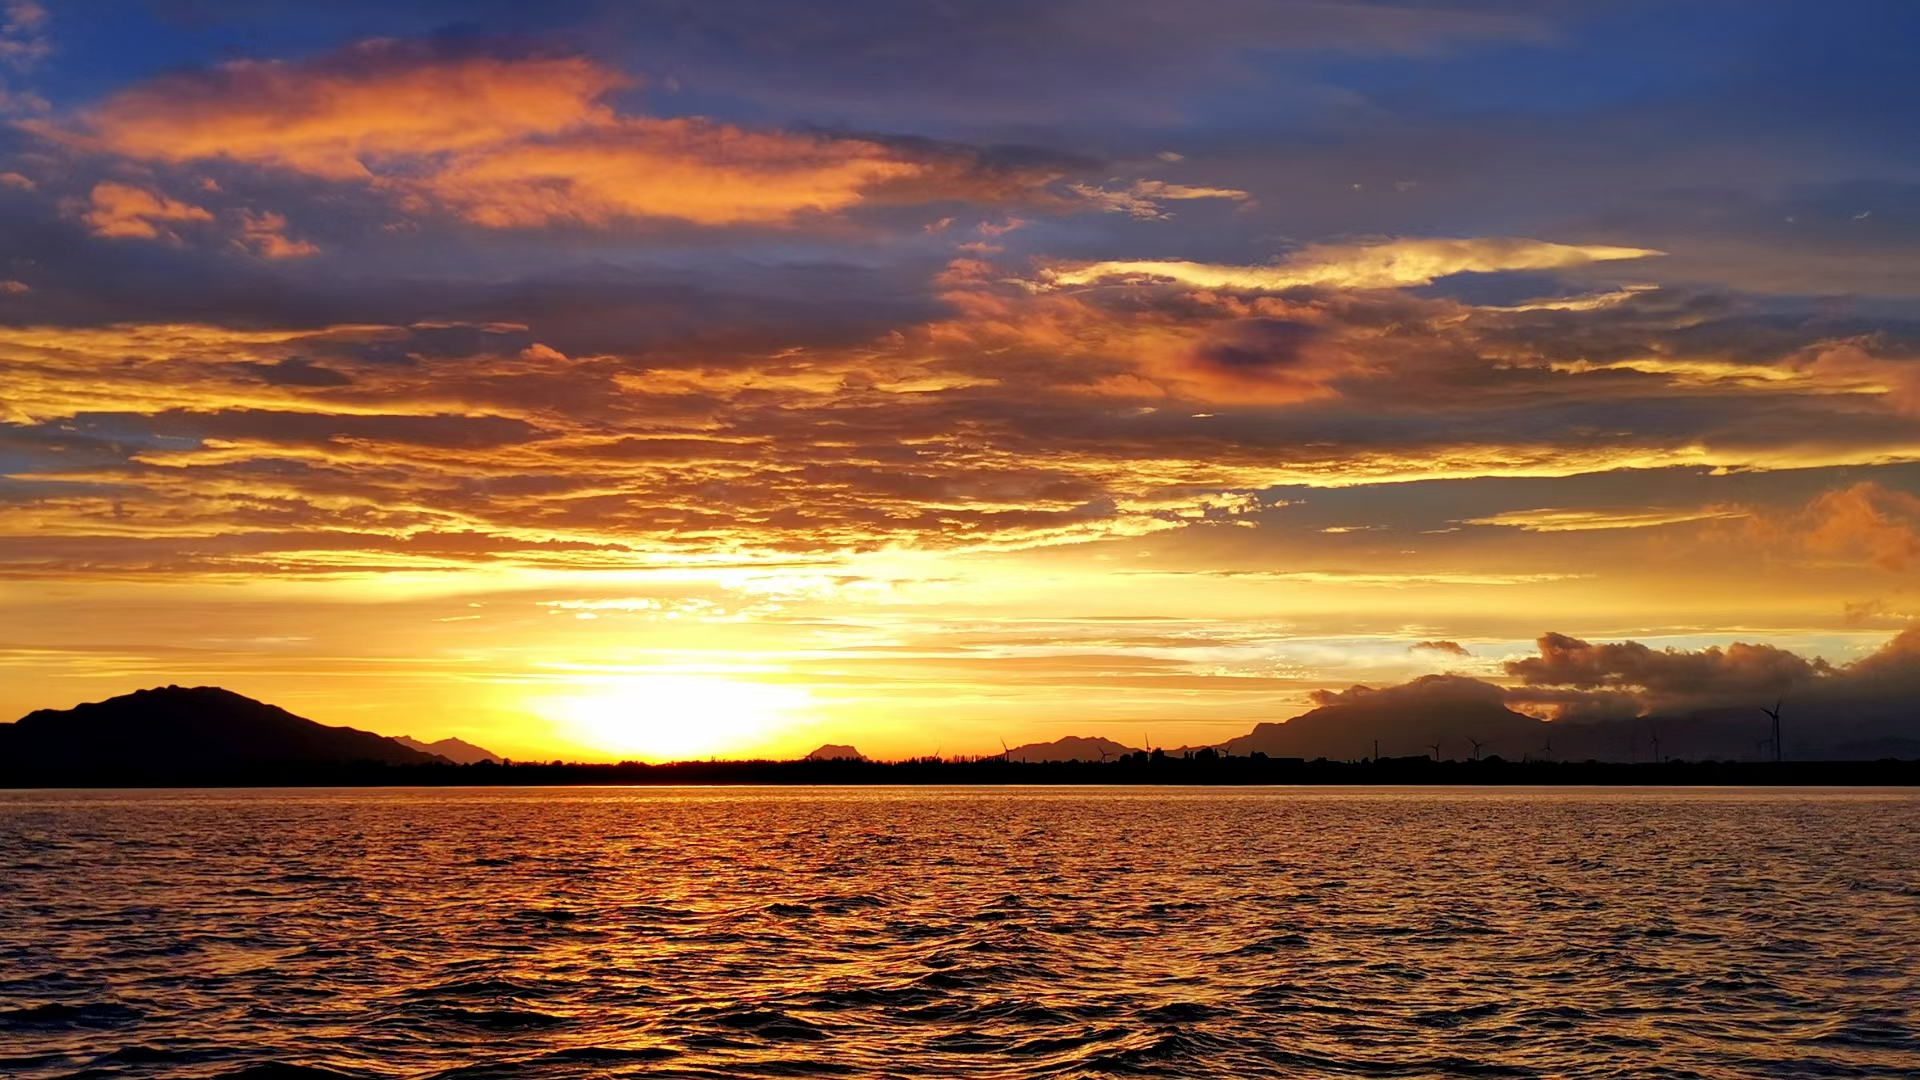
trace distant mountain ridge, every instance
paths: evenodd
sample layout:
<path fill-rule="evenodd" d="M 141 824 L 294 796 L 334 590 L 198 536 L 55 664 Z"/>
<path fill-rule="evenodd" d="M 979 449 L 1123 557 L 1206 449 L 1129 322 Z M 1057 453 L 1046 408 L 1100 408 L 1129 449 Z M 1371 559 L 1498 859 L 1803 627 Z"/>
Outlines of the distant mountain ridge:
<path fill-rule="evenodd" d="M 1287 721 L 1258 723 L 1250 733 L 1227 741 L 1219 748 L 1236 756 L 1260 752 L 1272 757 L 1326 758 L 1340 760 L 1374 757 L 1380 757 L 1428 756 L 1438 744 L 1441 757 L 1502 756 L 1517 759 L 1542 753 L 1551 735 L 1564 729 L 1507 708 L 1496 689 L 1476 680 L 1438 674 L 1400 686 L 1374 690 L 1359 687 L 1336 696 L 1336 700 Z"/>
<path fill-rule="evenodd" d="M 19 774 L 94 774 L 132 779 L 277 767 L 351 764 L 414 765 L 448 763 L 448 759 L 360 729 L 324 725 L 222 688 L 166 686 L 132 693 L 63 710 L 39 709 L 11 724 L 0 724 L 0 771 Z"/>
<path fill-rule="evenodd" d="M 393 741 L 412 750 L 442 757 L 455 764 L 477 764 L 483 762 L 502 763 L 504 759 L 489 750 L 453 737 L 445 738 L 432 743 L 426 743 L 408 736 L 396 736 Z"/>
<path fill-rule="evenodd" d="M 1479 679 L 1450 674 L 1424 676 L 1402 684 L 1377 688 L 1362 686 L 1317 695 L 1320 707 L 1285 721 L 1257 723 L 1249 733 L 1206 748 L 1188 747 L 1167 751 L 1172 756 L 1211 749 L 1237 756 L 1263 754 L 1271 758 L 1347 760 L 1424 757 L 1452 760 L 1499 757 L 1510 760 L 1632 762 L 1664 760 L 1770 761 L 1768 715 L 1759 707 L 1722 706 L 1631 717 L 1547 720 L 1508 708 L 1504 688 Z M 1920 714 L 1872 701 L 1806 702 L 1788 711 L 1781 756 L 1790 760 L 1867 760 L 1920 757 Z M 1006 756 L 1017 761 L 1109 760 L 1131 750 L 1109 740 L 1072 737 L 1011 749 Z"/>
<path fill-rule="evenodd" d="M 502 760 L 482 747 L 452 737 L 432 743 L 318 723 L 219 687 L 166 686 L 60 710 L 38 709 L 12 724 L 0 724 L 0 785 L 217 782 L 251 782 L 347 766 L 480 764 Z M 1765 716 L 1757 709 L 1726 707 L 1630 718 L 1548 721 L 1506 708 L 1500 687 L 1464 676 L 1432 675 L 1394 686 L 1319 693 L 1320 707 L 1286 721 L 1257 724 L 1246 734 L 1209 747 L 1184 747 L 1167 753 L 1292 759 L 1344 761 L 1417 758 L 1627 762 L 1767 760 Z M 1791 715 L 1783 739 L 1787 759 L 1833 761 L 1920 758 L 1920 723 L 1910 713 L 1853 718 L 1828 708 Z M 1024 744 L 993 756 L 1024 763 L 1113 762 L 1142 752 L 1104 737 L 1069 736 L 1048 742 Z M 814 762 L 866 760 L 850 745 L 826 744 L 806 757 Z"/>
<path fill-rule="evenodd" d="M 1009 749 L 1004 753 L 1008 760 L 1024 762 L 1063 762 L 1078 761 L 1101 762 L 1115 759 L 1137 752 L 1134 748 L 1103 737 L 1067 736 L 1050 742 L 1026 744 Z"/>

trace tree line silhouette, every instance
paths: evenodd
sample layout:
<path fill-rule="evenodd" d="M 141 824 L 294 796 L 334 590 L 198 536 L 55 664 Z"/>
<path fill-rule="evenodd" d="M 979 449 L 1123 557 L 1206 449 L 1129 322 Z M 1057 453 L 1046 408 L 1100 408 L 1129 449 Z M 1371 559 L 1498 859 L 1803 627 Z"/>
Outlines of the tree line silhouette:
<path fill-rule="evenodd" d="M 1105 761 L 1025 762 L 998 755 L 979 757 L 923 757 L 891 762 L 860 760 L 718 760 L 665 763 L 486 762 L 468 765 L 349 762 L 223 767 L 180 766 L 156 770 L 87 767 L 22 772 L 0 763 L 0 786 L 311 786 L 788 785 L 1383 785 L 1797 785 L 1920 786 L 1920 761 L 1677 761 L 1626 763 L 1590 761 L 1507 760 L 1495 755 L 1464 760 L 1437 760 L 1429 756 L 1369 758 L 1347 761 L 1229 755 L 1210 748 L 1178 753 L 1138 751 Z"/>

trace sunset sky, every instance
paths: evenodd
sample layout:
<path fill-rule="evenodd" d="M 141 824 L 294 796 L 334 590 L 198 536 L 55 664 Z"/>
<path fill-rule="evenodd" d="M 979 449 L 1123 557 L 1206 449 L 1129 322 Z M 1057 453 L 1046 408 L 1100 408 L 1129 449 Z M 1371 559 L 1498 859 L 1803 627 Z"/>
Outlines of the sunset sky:
<path fill-rule="evenodd" d="M 166 683 L 221 685 L 321 721 L 428 739 L 457 735 L 513 757 L 602 759 L 798 754 L 829 740 L 881 756 L 975 753 L 1070 734 L 1198 745 L 1302 712 L 1315 692 L 1449 671 L 1497 679 L 1546 632 L 1685 649 L 1763 642 L 1842 664 L 1873 652 L 1920 613 L 1920 148 L 1914 134 L 1920 7 L 1909 0 L 1286 0 L 903 3 L 5 1 L 0 41 L 0 719 Z"/>

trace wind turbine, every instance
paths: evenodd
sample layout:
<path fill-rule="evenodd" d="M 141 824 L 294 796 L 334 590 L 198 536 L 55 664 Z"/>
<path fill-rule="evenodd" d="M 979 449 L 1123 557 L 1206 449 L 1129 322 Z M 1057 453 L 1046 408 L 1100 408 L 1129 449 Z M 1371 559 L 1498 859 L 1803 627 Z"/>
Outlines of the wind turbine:
<path fill-rule="evenodd" d="M 1432 744 L 1428 744 L 1433 753 L 1433 758 L 1437 763 L 1440 759 L 1439 754 L 1441 742 L 1438 740 Z"/>
<path fill-rule="evenodd" d="M 1782 759 L 1782 752 L 1780 743 L 1781 735 L 1781 726 L 1780 719 L 1784 696 L 1776 700 L 1776 705 L 1771 710 L 1764 706 L 1759 706 L 1760 710 L 1769 716 L 1771 721 L 1771 741 L 1775 762 L 1779 763 Z"/>
<path fill-rule="evenodd" d="M 1535 751 L 1535 753 L 1548 755 L 1541 760 L 1550 760 L 1553 749 L 1551 745 L 1551 738 L 1549 735 L 1545 740 L 1545 745 L 1541 748 Z"/>
<path fill-rule="evenodd" d="M 1651 739 L 1653 747 L 1653 751 L 1656 765 L 1663 762 L 1659 747 L 1660 742 L 1659 738 L 1657 725 L 1651 725 Z"/>
<path fill-rule="evenodd" d="M 1478 761 L 1481 756 L 1481 751 L 1484 743 L 1481 741 L 1468 736 L 1468 740 L 1472 745 L 1472 759 Z"/>

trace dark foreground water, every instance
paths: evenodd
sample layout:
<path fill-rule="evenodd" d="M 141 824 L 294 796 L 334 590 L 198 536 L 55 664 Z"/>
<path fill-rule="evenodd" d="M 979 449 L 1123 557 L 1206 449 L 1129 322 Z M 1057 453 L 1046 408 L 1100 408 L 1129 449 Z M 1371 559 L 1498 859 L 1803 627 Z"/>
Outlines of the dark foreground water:
<path fill-rule="evenodd" d="M 1920 1066 L 1920 799 L 1907 793 L 1738 791 L 519 789 L 494 791 L 0 792 L 0 1073 L 6 1076 L 379 1077 L 808 1076 L 1915 1077 Z"/>

